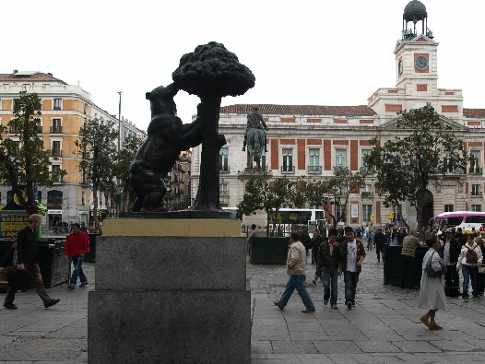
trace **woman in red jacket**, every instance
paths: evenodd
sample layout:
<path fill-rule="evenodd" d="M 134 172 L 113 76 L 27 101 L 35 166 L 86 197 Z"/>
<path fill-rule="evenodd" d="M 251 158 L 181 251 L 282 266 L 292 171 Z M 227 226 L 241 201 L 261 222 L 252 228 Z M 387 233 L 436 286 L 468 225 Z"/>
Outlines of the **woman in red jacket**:
<path fill-rule="evenodd" d="M 64 248 L 65 252 L 65 255 L 67 255 L 72 263 L 74 268 L 70 278 L 68 288 L 74 289 L 76 285 L 78 276 L 79 276 L 80 280 L 80 287 L 84 287 L 87 286 L 87 279 L 82 269 L 83 255 L 89 251 L 89 238 L 87 234 L 80 231 L 80 225 L 75 222 L 72 226 L 72 232 L 67 236 Z"/>

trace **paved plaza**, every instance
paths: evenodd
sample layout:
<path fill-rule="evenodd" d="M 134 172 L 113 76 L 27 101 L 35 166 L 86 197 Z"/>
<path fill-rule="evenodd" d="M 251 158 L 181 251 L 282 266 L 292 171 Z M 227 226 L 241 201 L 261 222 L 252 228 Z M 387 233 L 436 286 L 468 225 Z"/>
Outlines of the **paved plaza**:
<path fill-rule="evenodd" d="M 303 306 L 296 293 L 283 313 L 271 304 L 283 290 L 287 279 L 284 266 L 248 266 L 248 276 L 251 280 L 253 320 L 252 351 L 253 364 L 308 363 L 458 363 L 485 363 L 485 298 L 464 302 L 460 299 L 448 299 L 448 311 L 438 313 L 437 320 L 445 329 L 439 332 L 429 332 L 417 321 L 422 312 L 416 309 L 417 291 L 405 290 L 382 285 L 383 280 L 382 265 L 378 265 L 374 255 L 370 252 L 361 277 L 356 308 L 350 312 L 343 306 L 343 297 L 339 294 L 339 310 L 333 310 L 323 305 L 321 285 L 308 287 L 317 308 L 316 314 L 302 314 Z M 0 363 L 87 363 L 87 290 L 79 289 L 71 291 L 62 286 L 50 290 L 52 297 L 59 297 L 63 301 L 46 311 L 34 291 L 19 294 L 16 302 L 20 308 L 15 311 L 0 310 Z M 94 283 L 94 265 L 87 264 L 89 281 Z M 343 294 L 343 278 L 338 281 Z"/>

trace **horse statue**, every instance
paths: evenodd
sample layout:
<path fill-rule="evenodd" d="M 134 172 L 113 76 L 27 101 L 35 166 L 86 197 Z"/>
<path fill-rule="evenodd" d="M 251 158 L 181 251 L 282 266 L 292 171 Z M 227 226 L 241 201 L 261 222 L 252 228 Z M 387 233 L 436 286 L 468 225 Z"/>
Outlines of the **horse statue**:
<path fill-rule="evenodd" d="M 253 107 L 251 112 L 247 116 L 247 125 L 242 150 L 245 151 L 247 145 L 248 154 L 247 169 L 254 169 L 254 163 L 256 163 L 256 168 L 261 169 L 262 167 L 262 157 L 266 155 L 267 149 L 267 138 L 266 136 L 268 128 L 262 116 L 259 112 L 257 107 Z"/>

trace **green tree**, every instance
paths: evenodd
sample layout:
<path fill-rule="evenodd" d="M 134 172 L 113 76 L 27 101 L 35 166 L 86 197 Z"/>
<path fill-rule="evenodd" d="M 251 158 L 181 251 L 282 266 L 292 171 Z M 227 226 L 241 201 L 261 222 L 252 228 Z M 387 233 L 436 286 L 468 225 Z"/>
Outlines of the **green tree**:
<path fill-rule="evenodd" d="M 117 182 L 117 196 L 116 198 L 118 206 L 118 211 L 122 212 L 126 212 L 130 203 L 129 171 L 130 166 L 135 157 L 136 153 L 143 143 L 143 139 L 140 138 L 133 134 L 130 134 L 125 140 L 121 149 L 117 154 L 116 160 L 113 171 Z"/>
<path fill-rule="evenodd" d="M 307 203 L 307 196 L 306 191 L 308 183 L 302 178 L 298 178 L 296 182 L 291 182 L 289 186 L 289 200 L 291 204 L 294 208 L 305 208 Z"/>
<path fill-rule="evenodd" d="M 432 106 L 428 105 L 421 108 L 402 113 L 398 120 L 398 127 L 403 130 L 403 135 L 387 140 L 383 144 L 377 138 L 372 141 L 373 148 L 365 161 L 368 166 L 377 176 L 376 189 L 384 195 L 386 205 L 400 208 L 402 202 L 407 201 L 417 208 L 418 228 L 422 228 L 427 225 L 426 214 L 423 210 L 424 206 L 423 197 L 427 191 L 430 180 L 448 173 L 454 173 L 458 171 L 465 171 L 468 160 L 463 141 L 455 135 L 452 127 L 442 122 Z"/>
<path fill-rule="evenodd" d="M 335 217 L 335 220 L 339 220 L 346 222 L 347 218 L 346 213 L 350 194 L 354 192 L 358 192 L 358 189 L 364 185 L 367 172 L 364 170 L 353 172 L 346 167 L 334 167 L 334 174 L 328 181 L 328 192 L 334 205 L 335 205 L 340 212 L 340 215 Z"/>
<path fill-rule="evenodd" d="M 0 139 L 0 182 L 11 186 L 14 193 L 23 204 L 29 213 L 36 212 L 35 192 L 39 186 L 50 186 L 61 179 L 67 173 L 61 169 L 57 175 L 49 172 L 50 163 L 49 158 L 49 151 L 44 150 L 43 145 L 41 121 L 41 102 L 37 94 L 21 91 L 15 100 L 13 110 L 14 118 L 8 122 L 9 132 L 18 136 L 18 141 L 10 138 Z M 3 127 L 0 134 L 5 132 L 7 128 Z"/>
<path fill-rule="evenodd" d="M 113 183 L 113 175 L 114 163 L 116 159 L 116 142 L 118 135 L 114 127 L 114 123 L 110 120 L 94 118 L 86 121 L 79 131 L 79 137 L 77 144 L 81 158 L 80 166 L 80 170 L 86 181 L 91 184 L 93 195 L 93 209 L 94 229 L 99 230 L 98 209 L 98 192 L 105 192 L 110 189 Z"/>

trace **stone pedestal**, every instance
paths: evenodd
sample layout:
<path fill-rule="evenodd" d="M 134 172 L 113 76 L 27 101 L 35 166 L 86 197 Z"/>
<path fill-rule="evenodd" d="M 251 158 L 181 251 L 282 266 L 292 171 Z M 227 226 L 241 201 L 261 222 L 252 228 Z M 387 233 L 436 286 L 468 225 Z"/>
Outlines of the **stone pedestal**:
<path fill-rule="evenodd" d="M 108 220 L 104 225 L 104 235 L 97 242 L 96 283 L 94 291 L 89 292 L 88 313 L 88 356 L 90 364 L 107 363 L 175 363 L 180 364 L 211 363 L 250 363 L 251 333 L 250 321 L 251 297 L 245 270 L 246 242 L 240 235 L 240 221 L 230 219 L 128 219 Z"/>

